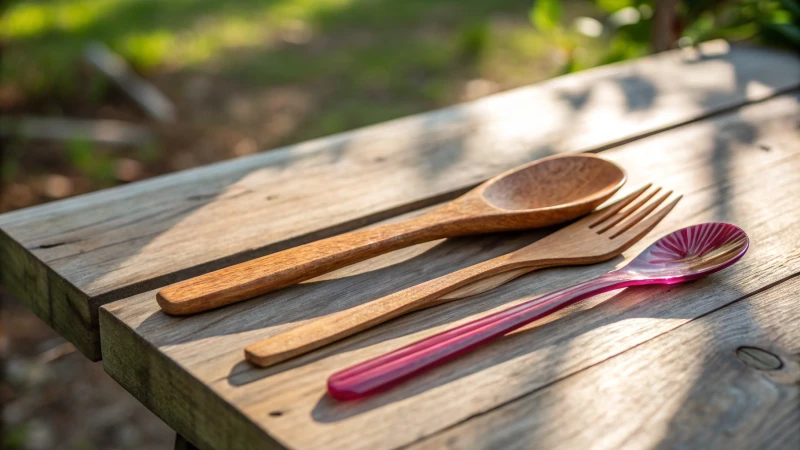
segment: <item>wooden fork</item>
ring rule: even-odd
[[[577,221],[523,248],[352,308],[307,323],[245,347],[246,359],[259,366],[266,367],[310,351],[407,313],[490,290],[530,271],[555,266],[592,264],[608,260],[620,254],[640,239],[658,224],[680,200],[680,195],[654,214],[650,214],[671,195],[670,191],[651,201],[661,188],[650,189],[650,183],[624,198]]]

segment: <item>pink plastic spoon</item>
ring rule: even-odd
[[[584,299],[612,290],[633,286],[651,284],[674,284],[699,278],[728,267],[741,258],[748,249],[749,240],[742,228],[726,223],[706,223],[681,229],[659,239],[624,267],[570,287],[553,292],[457,327],[333,374],[328,381],[328,391],[333,398],[347,400],[363,397],[389,388],[405,380],[467,353],[512,331]]]

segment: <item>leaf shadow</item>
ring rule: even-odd
[[[663,312],[670,318],[692,318],[684,315],[670,314],[669,310],[647,311],[647,307],[639,307],[649,298],[655,295],[663,296],[673,289],[685,289],[669,286],[649,286],[621,290],[605,301],[585,309],[573,308],[561,314],[559,318],[540,325],[533,324],[486,345],[467,355],[408,380],[388,390],[360,400],[343,402],[332,399],[328,394],[322,395],[312,412],[312,417],[318,422],[333,423],[380,408],[392,403],[406,400],[432,390],[535,352],[544,352],[547,356],[547,369],[535,377],[542,380],[542,385],[534,389],[539,389],[571,374],[559,370],[571,342],[582,335],[627,319],[642,318],[664,318]],[[567,334],[558,329],[565,327],[571,330]],[[547,336],[558,336],[557,341]]]

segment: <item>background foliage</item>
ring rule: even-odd
[[[800,0],[534,0],[403,0],[170,0],[13,0],[0,5],[0,114],[7,117],[36,116],[123,120],[156,128],[159,144],[114,150],[76,138],[62,142],[31,142],[21,138],[6,139],[2,155],[0,212],[271,148],[461,102],[555,76],[716,38],[799,49],[800,45]],[[84,63],[83,52],[89,42],[104,42],[176,103],[180,121],[164,128],[152,123],[125,95]]]
[[[562,19],[562,2],[557,0],[540,0],[535,2],[530,14],[531,23],[540,31],[550,34],[554,42],[563,47],[571,56],[566,67],[566,71],[581,70],[584,66],[575,52],[581,43],[563,37],[570,26],[595,39],[602,41],[603,55],[600,59],[600,64],[615,62],[640,56],[647,53],[661,51],[678,46],[688,46],[704,41],[720,38],[732,41],[750,41],[754,43],[800,49],[800,0],[741,0],[725,1],[703,0],[596,0],[592,1],[603,14],[593,17],[577,17],[570,25]]]
[[[0,6],[0,122],[28,116],[122,121],[147,128],[158,136],[156,144],[118,148],[74,138],[61,142],[30,140],[16,136],[0,138],[0,213],[177,170],[250,154],[286,144],[462,102],[563,74],[716,38],[800,49],[800,0],[565,0],[111,0],[1,0]],[[16,449],[168,448],[173,432],[104,374],[102,366],[88,362],[19,303],[4,294],[0,285],[0,359],[7,362],[0,379],[0,403],[6,407],[0,419],[0,448]],[[167,124],[155,123],[114,85],[87,66],[82,56],[86,44],[104,42],[176,104],[178,121]]]
[[[6,139],[2,155],[0,212],[271,148],[461,102],[555,76],[716,38],[800,49],[800,0],[534,0],[403,0],[170,0],[14,0],[0,4],[0,114],[7,117],[34,116],[123,120],[156,128],[159,143],[138,148],[112,149],[76,138],[62,142],[33,142],[19,138]],[[88,43],[99,41],[106,44],[177,104],[179,121],[164,128],[154,123],[125,95],[84,63],[83,52]]]

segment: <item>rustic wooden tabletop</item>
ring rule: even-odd
[[[455,107],[0,216],[0,281],[92,360],[102,359],[107,372],[192,444],[204,449],[289,448],[591,448],[800,448],[800,258],[800,59],[790,54],[712,42],[698,49],[678,50],[563,77]],[[160,312],[154,294],[163,286],[205,272],[352,229],[407,217],[454,197],[496,173],[552,153],[594,151],[626,168],[630,179],[619,196],[651,181],[685,197],[656,229],[622,256],[603,264],[533,272],[489,293],[414,313],[296,359],[262,370],[244,362],[242,347],[289,328],[522,247],[553,230],[452,239],[397,251],[268,295],[196,316],[172,317]],[[743,260],[729,269],[687,285],[635,288],[608,293],[574,306],[392,390],[358,402],[339,403],[326,396],[325,381],[335,371],[513,303],[609,271],[670,230],[707,221],[730,221],[748,232],[753,246]]]

